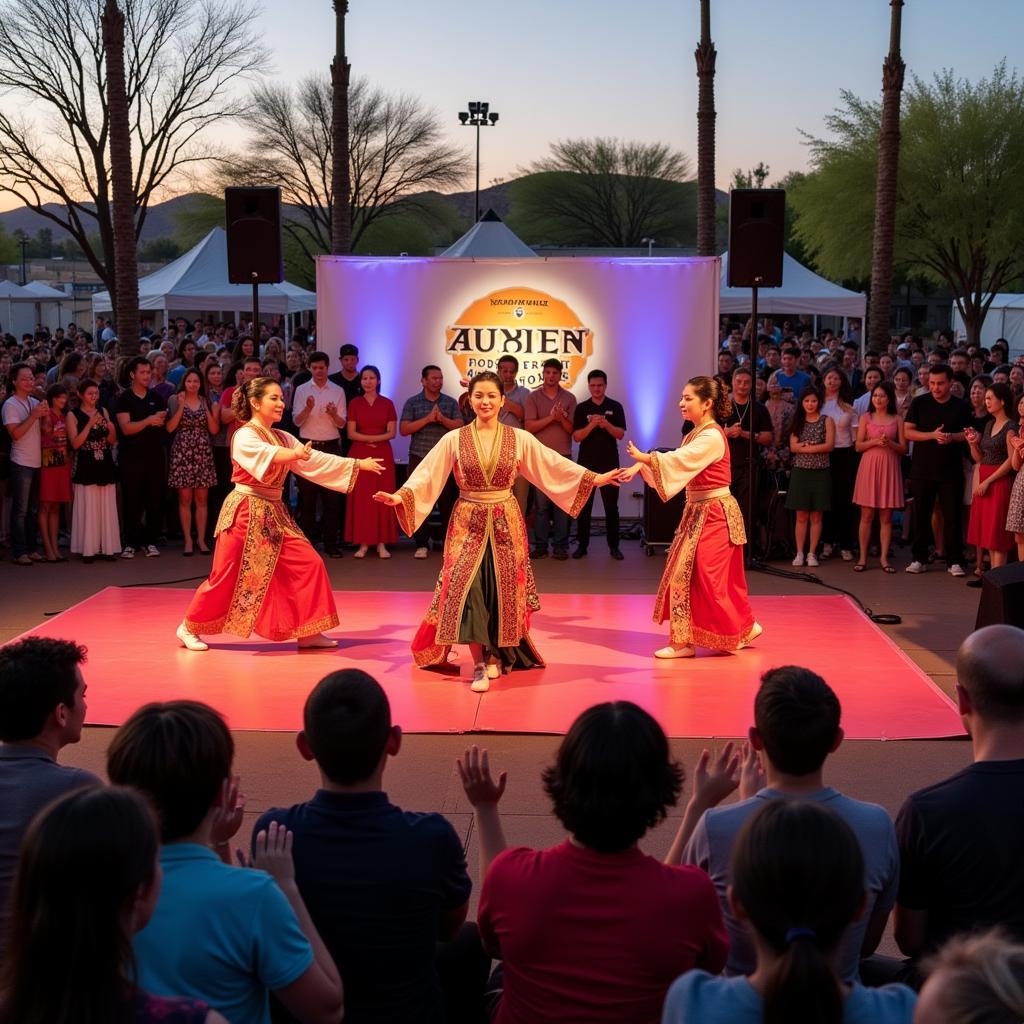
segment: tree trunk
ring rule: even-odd
[[[697,241],[698,255],[706,256],[716,255],[715,133],[714,82],[716,54],[710,35],[710,0],[701,0],[701,38],[695,53],[698,81],[698,147],[697,181],[698,191],[697,214]]]
[[[349,147],[349,121],[348,100],[350,69],[347,59],[345,43],[345,19],[348,9],[348,0],[333,0],[336,16],[336,50],[331,69],[333,90],[332,99],[332,180],[331,251],[335,254],[345,254],[351,251],[351,231]]]
[[[112,197],[112,239],[115,287],[112,291],[114,318],[118,341],[118,354],[123,357],[139,353],[139,301],[134,214],[136,203],[132,171],[131,136],[124,61],[124,32],[125,20],[116,0],[106,0],[102,19],[110,129],[110,154]],[[108,252],[104,254],[108,263],[112,255]]]
[[[891,303],[900,134],[900,107],[905,68],[900,51],[901,14],[904,0],[891,0],[890,48],[883,65],[883,95],[879,142],[874,231],[873,236],[869,320],[870,324],[869,347],[876,351],[884,351],[888,345],[890,333]]]

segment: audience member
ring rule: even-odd
[[[350,344],[342,344],[339,349],[340,370],[329,377],[331,381],[341,387],[345,393],[347,407],[353,400],[362,394],[361,375],[358,370],[359,362],[359,351],[356,345]],[[343,435],[343,452],[347,455],[349,444],[348,437]],[[296,380],[296,387],[303,382]]]
[[[775,370],[776,379],[782,389],[783,397],[792,404],[796,404],[799,398],[811,383],[811,378],[809,374],[797,368],[797,364],[800,354],[800,349],[788,345],[781,353],[781,368],[772,367],[769,362],[769,369]]]
[[[730,488],[740,507],[748,540],[753,537],[749,515],[751,450],[750,429],[753,422],[755,449],[755,500],[759,490],[760,450],[773,442],[773,421],[768,409],[760,402],[752,399],[753,375],[748,365],[742,365],[732,373],[732,410],[722,425],[728,440],[732,478]]]
[[[66,418],[68,411],[68,389],[62,382],[48,386],[46,393],[47,414],[40,420],[41,436],[41,461],[38,508],[38,524],[47,562],[67,562],[67,557],[60,554],[59,538],[62,506],[66,509],[71,503],[71,460],[69,451]]]
[[[502,382],[504,391],[504,402],[498,417],[500,423],[513,428],[523,429],[525,421],[525,403],[530,391],[525,387],[518,384],[517,377],[519,370],[519,363],[515,356],[507,354],[498,359],[497,372]],[[513,494],[524,516],[526,515],[530,488],[529,481],[521,473],[517,475],[512,487]]]
[[[794,566],[819,566],[817,552],[823,524],[823,514],[831,508],[831,485],[829,465],[829,455],[834,445],[835,425],[831,418],[821,413],[821,393],[809,385],[802,394],[791,421],[789,441],[792,469],[786,500],[786,508],[795,511],[795,537],[796,555],[792,562]]]
[[[38,501],[39,476],[42,457],[40,420],[48,414],[48,406],[34,397],[35,379],[33,367],[27,363],[15,363],[10,370],[11,393],[2,405],[2,421],[11,440],[9,463],[9,483],[11,498],[11,521],[10,532],[13,562],[26,567],[45,558],[37,549],[35,512]]]

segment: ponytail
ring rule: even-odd
[[[237,419],[241,422],[248,422],[252,416],[252,400],[260,401],[272,385],[280,388],[280,383],[272,378],[264,376],[260,376],[238,385],[232,396],[231,407]]]
[[[732,402],[726,387],[719,377],[697,376],[690,379],[687,383],[702,401],[711,401],[711,412],[716,421],[723,424],[732,412]]]

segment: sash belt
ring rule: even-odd
[[[235,490],[245,495],[257,497],[272,501],[278,501],[282,500],[283,488],[266,487],[255,485],[250,485],[239,483],[234,484]]]
[[[502,503],[512,497],[512,492],[510,488],[500,490],[484,491],[460,491],[460,497],[462,500],[474,503],[489,505]]]
[[[719,487],[721,488],[695,490],[687,489],[686,494],[687,503],[698,503],[725,497],[731,494],[730,487]]]

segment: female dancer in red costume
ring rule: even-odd
[[[724,651],[740,650],[762,633],[762,628],[754,619],[748,599],[742,549],[746,539],[741,512],[729,489],[731,477],[729,448],[719,422],[728,415],[731,403],[727,394],[716,379],[700,375],[688,381],[678,405],[684,417],[695,425],[678,449],[669,453],[643,453],[630,442],[627,453],[637,461],[620,475],[621,483],[629,482],[639,472],[665,502],[686,486],[687,502],[672,544],[657,596],[654,622],[670,621],[670,645],[655,651],[655,657],[665,659],[694,657],[696,645]]]
[[[280,385],[269,377],[258,377],[237,387],[231,405],[241,425],[231,441],[234,489],[224,501],[216,528],[216,545],[211,573],[195,594],[176,635],[185,648],[200,652],[208,649],[199,634],[224,632],[246,637],[254,632],[273,641],[296,639],[300,648],[332,648],[338,643],[322,634],[340,622],[323,562],[295,524],[281,498],[289,470],[334,490],[351,492],[360,470],[378,475],[384,467],[379,459],[349,459],[317,451],[272,426],[281,420],[285,407]]]

